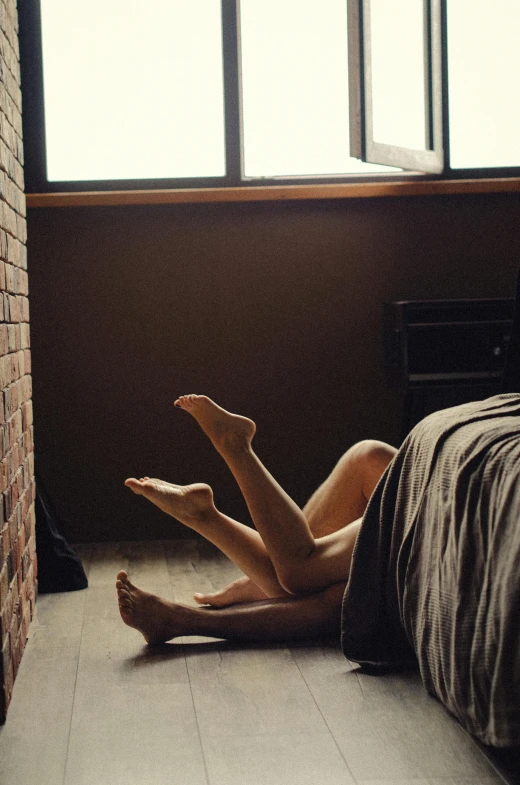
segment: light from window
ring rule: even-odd
[[[413,0],[400,0],[398,6],[388,0],[371,0],[370,12],[372,86],[373,136],[375,142],[421,150],[427,149],[426,86],[424,47],[425,21],[424,16],[424,3]]]
[[[332,175],[358,172],[395,171],[387,167],[364,163],[349,156],[347,24],[346,0],[240,0],[241,65],[244,167],[246,177],[313,175]]]
[[[68,0],[41,0],[43,47],[47,177],[52,181],[203,177],[223,176],[225,171],[221,9],[218,0],[91,0],[85,3]]]
[[[515,0],[448,0],[449,115],[450,119],[450,155],[452,168],[493,167],[520,166],[520,105],[518,93],[518,84],[520,76],[520,3]]]

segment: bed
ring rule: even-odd
[[[412,430],[382,478],[367,507],[355,549],[350,578],[344,595],[342,611],[342,648],[346,657],[367,667],[392,668],[418,666],[426,689],[438,698],[469,732],[484,744],[496,747],[520,746],[520,394],[508,393],[431,414]]]

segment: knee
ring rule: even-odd
[[[395,456],[397,449],[381,441],[370,439],[366,439],[353,446],[358,460],[364,469],[369,470],[384,470]]]
[[[276,569],[277,578],[284,591],[293,596],[302,596],[314,593],[318,590],[316,583],[316,576],[313,570],[312,555],[307,559],[305,558],[291,562],[286,561]]]
[[[361,473],[366,473],[367,471],[382,470],[388,465],[396,453],[397,449],[390,445],[380,441],[371,439],[365,439],[353,445],[343,456],[340,460],[340,464],[342,463],[351,470],[354,465]]]
[[[278,569],[277,574],[278,580],[284,591],[293,596],[298,596],[307,594],[309,590],[301,570],[290,566],[286,566],[282,569]]]
[[[365,439],[352,446],[342,458],[345,463],[345,469],[356,472],[359,481],[359,485],[367,499],[383,473],[397,452],[397,449],[386,443],[372,439]]]

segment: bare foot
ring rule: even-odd
[[[126,572],[122,571],[117,574],[116,584],[120,614],[125,623],[141,632],[148,644],[152,645],[162,643],[183,634],[181,627],[183,620],[183,607],[143,591],[134,586],[130,581]]]
[[[206,396],[200,395],[185,395],[177,399],[174,405],[190,413],[195,419],[220,453],[227,453],[238,448],[249,447],[256,430],[256,424],[248,418],[228,412],[219,406]]]
[[[140,479],[130,478],[125,481],[125,485],[138,495],[142,495],[161,509],[181,522],[189,526],[217,512],[213,502],[213,494],[209,485],[200,483],[184,486],[171,484],[155,478],[151,479],[146,477]]]
[[[243,576],[217,592],[210,594],[197,593],[193,595],[196,603],[209,605],[218,608],[245,602],[249,602],[268,599],[268,597],[248,576]]]

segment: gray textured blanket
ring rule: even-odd
[[[438,412],[421,421],[406,439],[371,498],[356,545],[350,579],[343,599],[342,644],[345,655],[358,663],[394,667],[417,662],[425,685],[471,733],[490,746],[520,745],[520,395],[504,395]]]

